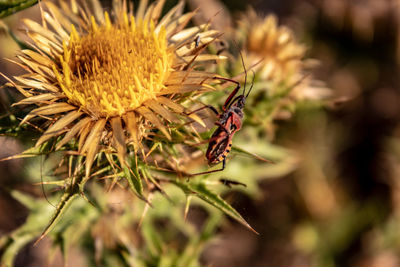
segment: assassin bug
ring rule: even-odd
[[[209,142],[208,148],[206,152],[206,157],[210,164],[216,164],[222,161],[223,166],[221,170],[225,169],[226,157],[230,152],[232,145],[232,139],[234,135],[237,131],[241,129],[242,125],[243,116],[244,116],[243,110],[245,105],[245,101],[251,91],[252,85],[246,95],[245,93],[245,86],[241,95],[235,97],[239,90],[240,90],[240,86],[239,82],[233,80],[223,79],[236,83],[236,87],[228,97],[224,104],[222,108],[222,113],[218,114],[219,120],[215,123],[218,127],[213,134]]]
[[[199,175],[221,171],[225,169],[227,155],[230,153],[232,146],[232,138],[237,131],[241,129],[243,117],[244,115],[243,110],[245,106],[245,100],[249,95],[253,87],[254,81],[254,71],[253,74],[253,81],[251,87],[246,94],[247,72],[241,52],[239,50],[245,74],[245,80],[242,94],[236,96],[241,87],[239,82],[231,79],[220,77],[215,77],[213,78],[237,84],[235,88],[228,97],[222,107],[222,113],[219,113],[213,106],[205,106],[199,109],[208,108],[214,112],[217,115],[218,119],[215,123],[218,127],[211,136],[206,154],[207,159],[209,164],[217,164],[222,162],[222,168],[215,170],[198,173],[193,175]]]

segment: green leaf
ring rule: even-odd
[[[53,215],[45,229],[35,243],[36,244],[42,240],[54,227],[59,221],[63,215],[75,198],[79,196],[79,187],[72,185],[63,195],[59,203],[56,208],[56,210]]]
[[[249,152],[243,149],[236,146],[233,146],[232,149],[232,151],[234,151],[239,154],[243,154],[244,155],[253,157],[261,161],[263,161],[269,163],[274,163],[273,161],[266,159],[254,153]]]
[[[190,187],[188,183],[183,183],[177,180],[171,180],[171,182],[177,186],[186,194],[195,194],[196,192]]]
[[[24,2],[26,2],[26,0],[0,0],[0,7],[6,7],[15,6],[20,4]]]
[[[163,250],[162,245],[163,247],[163,243],[160,237],[157,233],[156,229],[154,229],[153,225],[151,222],[147,222],[142,225],[141,230],[145,243],[152,257],[157,257],[157,255],[160,255]]]
[[[34,5],[39,1],[36,0],[0,0],[0,18],[3,18],[8,16],[25,9],[30,7]]]
[[[24,224],[10,234],[3,236],[0,240],[0,250],[4,252],[1,258],[1,266],[12,266],[15,258],[20,250],[26,245],[37,237],[50,218],[53,208],[47,201],[36,199],[27,194],[14,190],[10,191],[11,196],[26,206],[31,211]]]
[[[10,192],[13,198],[25,205],[30,211],[27,219],[24,224],[14,231],[0,238],[0,249],[3,253],[0,262],[0,266],[13,266],[14,259],[21,249],[36,239],[42,232],[45,227],[52,228],[51,232],[47,231],[49,236],[53,243],[53,249],[60,246],[65,260],[67,257],[67,251],[68,247],[74,246],[80,241],[84,239],[84,236],[93,225],[93,221],[98,217],[98,210],[89,205],[82,199],[73,200],[77,195],[66,194],[61,198],[61,202],[56,212],[53,206],[48,203],[48,201],[42,198],[34,198],[27,194],[15,190]],[[57,194],[49,199],[50,202],[54,202],[61,196]],[[49,252],[49,259],[51,257]],[[78,188],[77,184],[75,187]]]
[[[19,154],[7,157],[8,158],[1,158],[0,161],[5,161],[22,158],[34,157],[40,155],[40,147],[32,147]]]
[[[258,234],[245,220],[236,210],[218,195],[210,191],[203,183],[200,183],[192,187],[197,194],[198,197],[209,203],[215,207],[219,209],[229,216],[236,220],[243,225],[255,233]]]
[[[20,250],[34,238],[32,234],[27,233],[27,234],[19,236],[18,238],[12,240],[12,243],[9,239],[10,243],[8,245],[5,249],[2,247],[2,251],[4,249],[4,252],[1,258],[1,266],[7,267],[9,266],[13,266],[14,260]]]
[[[87,234],[92,228],[94,223],[98,218],[100,209],[95,208],[86,201],[82,199],[77,199],[70,208],[63,219],[57,226],[50,234],[54,233],[58,238],[53,238],[53,240],[59,242],[54,247],[60,246],[64,261],[66,264],[68,261],[70,248],[76,247],[81,241],[85,239]]]
[[[124,167],[124,173],[127,180],[129,184],[129,186],[132,192],[141,199],[150,204],[149,202],[143,194],[143,185],[137,168],[135,168],[131,169],[125,166]]]
[[[199,266],[198,262],[204,249],[204,246],[215,236],[215,232],[221,221],[221,213],[217,214],[216,212],[211,212],[201,232],[201,233],[192,234],[189,243],[186,247],[184,251],[180,254],[178,259],[174,266],[179,267],[195,266]]]
[[[172,182],[179,187],[186,193],[194,193],[198,197],[215,207],[224,212],[224,213],[237,221],[255,233],[258,234],[245,220],[236,210],[218,195],[214,193],[207,188],[204,183],[191,184],[185,183],[176,180]]]
[[[18,154],[4,158],[0,158],[0,162],[2,161],[6,161],[15,159],[26,158],[35,157],[37,156],[50,154],[53,152],[52,149],[53,142],[49,142],[51,141],[47,142],[46,142],[40,146],[36,147],[31,147],[28,149]]]
[[[163,196],[164,196],[170,201],[171,201],[169,197],[163,188],[155,179],[151,173],[148,168],[145,167],[141,169],[143,175],[145,179],[149,180],[153,183]]]

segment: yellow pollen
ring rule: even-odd
[[[88,33],[81,37],[73,27],[70,37],[69,44],[63,46],[63,55],[60,59],[59,67],[55,68],[56,77],[62,89],[71,102],[97,117],[105,117],[120,116],[128,111],[136,109],[146,101],[155,98],[162,93],[175,56],[173,52],[169,49],[164,28],[157,35],[154,31],[154,24],[146,22],[135,22],[133,17],[125,18],[121,24],[112,24],[106,12],[104,25],[97,25],[93,17],[91,21],[91,27]]]

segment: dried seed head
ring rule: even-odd
[[[264,18],[258,16],[253,10],[249,10],[244,20],[243,26],[245,34],[246,51],[248,59],[254,64],[259,63],[260,72],[259,73],[263,79],[278,82],[285,80],[289,76],[298,73],[302,66],[302,60],[304,57],[306,50],[304,46],[296,41],[290,29],[286,27],[278,25],[277,18],[273,15],[269,15]]]

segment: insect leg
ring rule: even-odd
[[[188,113],[184,113],[187,115],[190,115],[197,112],[207,108],[211,110],[213,112],[218,116],[219,116],[219,115],[218,111],[212,106],[210,105],[206,105],[202,107],[192,111]]]
[[[226,159],[223,159],[222,164],[222,168],[214,170],[202,172],[193,174],[189,174],[190,177],[195,176],[207,174],[212,173],[223,171],[225,168],[226,163]]]
[[[222,108],[225,112],[227,108],[232,99],[237,93],[241,87],[239,82],[232,79],[221,77],[214,77],[214,79],[217,79],[234,83],[236,84],[236,86],[234,90],[232,92],[228,97],[225,102]]]
[[[230,134],[230,132],[226,129],[226,125],[225,127],[221,122],[217,121],[216,120],[215,125],[219,126],[222,130],[228,134]],[[212,140],[211,138],[210,140]]]

